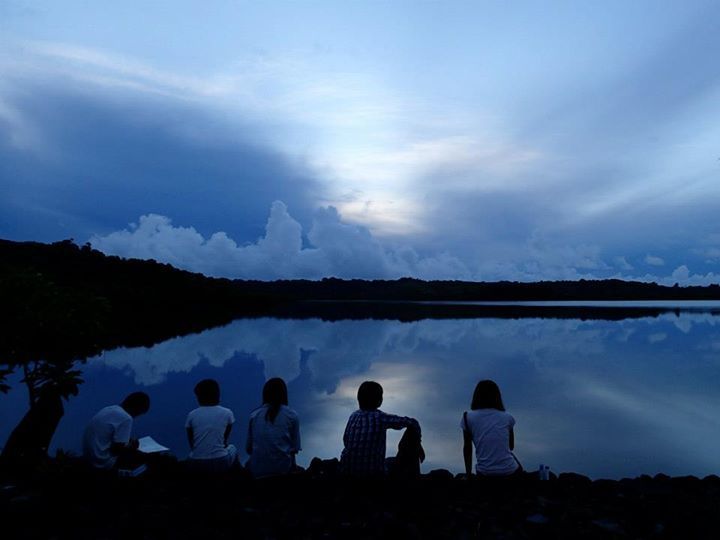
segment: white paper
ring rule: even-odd
[[[150,453],[165,452],[169,451],[169,448],[163,446],[158,443],[150,436],[146,436],[139,439],[139,444],[138,451],[145,453]]]

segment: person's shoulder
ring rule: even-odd
[[[266,406],[262,404],[262,406],[256,408],[250,412],[249,416],[252,420],[252,418],[256,418],[258,416],[266,410]]]
[[[495,409],[480,409],[485,412],[485,417],[490,421],[502,423],[506,423],[512,426],[515,422],[515,419],[511,414],[506,411],[502,411]]]
[[[504,416],[506,412],[491,408],[481,408],[467,411],[468,418],[472,420],[488,421],[494,418],[499,418]]]
[[[202,408],[198,407],[193,409],[188,413],[187,417],[190,418],[197,416],[199,414],[200,414],[201,409]]]
[[[288,417],[292,419],[297,419],[298,415],[296,411],[288,406],[284,405],[281,407],[281,411]]]
[[[233,411],[229,408],[225,407],[221,405],[216,405],[216,410],[221,413],[227,415],[233,415]]]
[[[101,417],[105,417],[118,418],[124,420],[128,419],[132,419],[132,417],[122,406],[118,405],[110,405],[105,407],[98,412],[97,416]]]

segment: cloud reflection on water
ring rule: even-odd
[[[720,421],[713,415],[720,407],[717,318],[709,314],[680,313],[618,322],[542,319],[501,320],[497,319],[425,320],[419,322],[246,319],[194,335],[173,339],[150,348],[117,349],[87,362],[81,396],[70,401],[54,445],[67,448],[77,446],[81,425],[95,410],[137,385],[146,386],[154,401],[151,413],[138,421],[137,429],[153,433],[183,457],[185,449],[182,431],[184,416],[193,405],[192,386],[202,377],[217,377],[223,388],[223,401],[235,411],[238,422],[232,441],[243,447],[248,412],[258,404],[263,379],[278,375],[289,382],[291,404],[300,414],[304,449],[299,460],[304,465],[315,455],[325,458],[339,456],[345,419],[356,408],[355,391],[362,380],[375,379],[385,386],[384,410],[420,419],[428,458],[424,470],[443,466],[457,472],[462,470],[460,416],[468,407],[474,384],[483,377],[498,381],[508,409],[516,418],[517,455],[528,469],[547,462],[556,470],[573,470],[594,476],[617,477],[658,472],[705,475],[719,470]],[[388,438],[388,449],[393,452],[399,438],[399,433]]]

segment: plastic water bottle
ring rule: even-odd
[[[550,470],[549,466],[540,463],[538,473],[539,471],[539,479],[543,481],[549,480],[550,474]]]

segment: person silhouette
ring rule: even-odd
[[[295,468],[295,458],[297,453],[301,451],[299,420],[297,413],[288,406],[288,395],[286,383],[280,378],[271,378],[265,383],[262,393],[263,404],[251,413],[246,444],[246,450],[250,457],[247,463],[247,467],[252,475],[257,478],[291,473]]]
[[[343,437],[344,446],[340,461],[340,469],[343,473],[362,476],[373,475],[385,474],[386,434],[387,429],[401,429],[405,428],[415,431],[417,436],[417,445],[419,445],[421,432],[419,423],[413,418],[394,415],[383,412],[378,408],[382,405],[383,397],[383,387],[375,381],[364,381],[358,389],[357,396],[359,409],[352,413],[348,420]]]
[[[133,419],[148,412],[150,405],[150,398],[145,392],[135,392],[130,394],[118,405],[111,405],[103,408],[92,418],[85,430],[83,440],[83,453],[85,458],[94,467],[100,469],[111,469],[121,467],[123,461],[128,461],[137,457],[138,440],[131,438]]]
[[[195,386],[194,390],[199,406],[188,414],[185,426],[191,451],[188,458],[188,464],[193,470],[209,472],[222,472],[233,466],[237,461],[237,448],[228,442],[235,419],[232,411],[220,405],[220,386],[214,379],[204,379]]]
[[[522,472],[522,467],[512,451],[514,447],[514,430],[515,420],[512,415],[506,412],[498,385],[493,380],[481,380],[476,386],[472,397],[471,410],[463,413],[461,424],[464,439],[463,452],[466,473],[469,477],[472,473],[472,447],[474,444],[476,455],[476,474],[486,476],[507,476]]]

